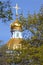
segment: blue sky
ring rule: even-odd
[[[41,4],[43,4],[43,0],[11,0],[11,5],[12,5],[12,7],[16,5],[17,2],[20,8],[22,9],[19,12],[20,13],[21,11],[23,11],[24,16],[26,16],[29,10],[31,14],[33,14],[35,10],[37,14],[38,13],[41,5]],[[11,36],[11,32],[10,32],[10,24],[11,22],[7,23],[7,24],[2,23],[2,21],[0,20],[0,40],[3,40],[5,44],[10,39]],[[15,9],[12,9],[14,14],[12,22],[15,20]],[[6,1],[6,0],[2,0],[2,1]],[[1,0],[0,0],[1,1]]]

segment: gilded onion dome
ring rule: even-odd
[[[12,30],[13,29],[16,27],[21,27],[22,26],[18,19],[16,19],[13,23],[12,22],[10,26]]]
[[[19,22],[18,17],[15,21],[10,24],[11,30],[12,31],[17,30],[22,31],[22,25],[20,21]]]

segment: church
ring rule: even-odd
[[[11,37],[9,41],[8,40],[7,45],[8,49],[10,49],[14,50],[22,47],[21,43],[19,43],[23,40],[22,33],[22,25],[19,20],[18,17],[18,9],[20,9],[16,3],[16,7],[12,7],[16,9],[16,20],[10,24],[10,29],[11,27],[10,31],[11,29]]]

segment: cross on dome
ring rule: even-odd
[[[16,16],[18,16],[18,11],[20,8],[19,9],[17,2],[15,7],[12,7],[16,9]]]

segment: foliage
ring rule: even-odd
[[[12,20],[12,14],[13,16],[12,12],[11,5],[10,1],[5,1],[7,2],[3,1],[4,2],[0,1],[0,18],[3,22],[7,22],[11,20]]]

